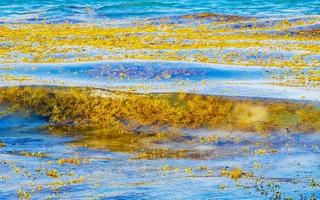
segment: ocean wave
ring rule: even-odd
[[[9,71],[4,70],[0,71],[0,87],[8,86],[27,85],[75,86],[101,88],[115,90],[129,90],[133,89],[139,92],[145,93],[154,92],[177,92],[181,91],[209,95],[269,98],[300,100],[303,95],[303,100],[320,101],[320,92],[318,88],[292,87],[288,87],[276,85],[276,81],[272,79],[272,75],[284,73],[287,69],[283,69],[256,67],[251,67],[209,64],[182,62],[148,61],[129,60],[125,61],[114,61],[92,62],[61,64],[15,64],[13,69]]]
[[[180,5],[176,3],[162,2],[152,1],[148,2],[140,1],[129,1],[127,2],[123,2],[106,5],[100,7],[94,10],[99,11],[105,11],[109,12],[110,10],[117,9],[138,8],[142,8],[145,7],[148,9],[153,8],[174,7]]]
[[[9,19],[15,17],[15,15],[26,15],[31,13],[39,15],[43,19],[45,18],[51,22],[67,20],[69,17],[76,18],[79,16],[84,19],[89,16],[91,22],[98,21],[105,18],[118,19],[160,17],[187,15],[198,13],[217,13],[229,15],[252,16],[285,16],[308,15],[320,15],[319,4],[318,0],[311,0],[306,3],[299,1],[265,1],[257,0],[253,1],[229,2],[224,0],[210,1],[210,2],[202,0],[198,1],[193,0],[179,1],[174,2],[167,0],[160,1],[156,0],[129,1],[125,0],[119,1],[112,0],[107,2],[99,0],[83,1],[85,0],[65,1],[56,0],[50,1],[44,1],[36,0],[31,3],[19,0],[13,1],[4,1],[0,2],[0,17]],[[94,16],[93,20],[90,16]]]

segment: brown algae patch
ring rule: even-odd
[[[229,131],[232,136],[232,131],[238,131],[265,134],[276,132],[283,134],[292,133],[307,133],[320,132],[320,110],[316,105],[281,100],[242,99],[181,93],[165,94],[139,94],[127,92],[120,92],[106,91],[106,95],[97,95],[97,89],[85,88],[45,87],[27,87],[12,87],[0,89],[0,103],[11,105],[11,109],[24,110],[48,118],[50,122],[49,130],[56,134],[73,134],[77,139],[73,144],[100,149],[107,149],[113,151],[138,153],[138,158],[147,159],[165,158],[169,157],[174,158],[193,157],[197,154],[188,148],[173,148],[163,145],[170,142],[192,144],[196,143],[202,145],[219,142],[220,138],[213,135],[205,137],[199,135],[198,139],[187,140],[181,129],[191,129],[196,130],[200,128]],[[271,146],[269,149],[257,150],[257,154],[272,152]],[[234,142],[241,142],[241,138],[233,138]],[[63,163],[75,163],[68,160]],[[98,94],[105,93],[102,89]]]
[[[130,23],[125,26],[88,24],[72,24],[68,23],[60,24],[4,24],[0,26],[0,40],[3,44],[0,48],[0,63],[57,63],[110,60],[124,60],[128,59],[141,60],[159,60],[182,61],[221,64],[288,68],[294,70],[292,75],[285,75],[283,84],[293,86],[300,85],[319,86],[319,43],[319,28],[311,28],[319,22],[320,18],[315,16],[299,20],[279,19],[270,19],[270,22],[265,22],[252,17],[224,16],[207,13],[200,14],[180,16],[184,23],[172,23],[172,19],[157,19]],[[11,70],[10,66],[2,69]],[[279,80],[284,77],[275,77]]]
[[[227,21],[198,24],[173,24],[164,22],[158,25],[151,23],[141,23],[125,26],[101,26],[93,24],[34,24],[4,25],[0,26],[0,42],[7,43],[0,50],[0,58],[6,63],[21,62],[30,62],[34,63],[79,61],[115,59],[180,60],[215,63],[251,65],[303,67],[310,66],[303,57],[314,54],[319,54],[319,34],[299,34],[299,31],[290,31],[295,33],[290,35],[286,31],[301,25],[297,22],[289,22],[285,19],[280,20],[269,27],[261,27],[261,22],[251,20],[238,24]],[[264,60],[259,51],[253,51],[256,47],[271,50],[280,50],[288,52],[296,52],[296,59],[288,59],[271,57]],[[231,49],[229,48],[248,49],[248,56],[256,56],[258,59],[247,59],[237,51],[208,56],[204,53],[206,48],[215,51],[219,49]],[[316,24],[320,18],[302,21],[306,26]],[[187,56],[193,50],[199,50],[199,54],[192,54],[193,58]],[[90,56],[92,50],[100,51],[101,53]],[[77,55],[73,58],[68,58],[70,54]],[[318,60],[315,64],[319,64]]]
[[[2,148],[6,147],[6,144],[4,142],[0,141],[0,148]]]

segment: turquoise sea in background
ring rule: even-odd
[[[240,0],[233,1],[221,0],[181,0],[177,1],[167,0],[71,0],[67,1],[63,0],[33,0],[29,1],[23,0],[2,0],[0,3],[0,22],[31,22],[39,20],[44,20],[56,23],[67,21],[76,22],[93,22],[97,20],[110,19],[124,19],[154,17],[173,16],[208,12],[213,13],[249,16],[285,16],[308,15],[316,15],[320,14],[320,0]]]

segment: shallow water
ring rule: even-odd
[[[235,1],[217,0],[213,1],[197,0],[182,0],[178,1],[166,0],[114,0],[110,1],[96,0],[73,0],[69,1],[59,0],[33,0],[31,3],[23,0],[6,0],[0,2],[0,21],[5,22],[33,22],[37,21],[58,22],[70,21],[75,22],[96,22],[105,19],[119,19],[173,16],[207,12],[226,14],[250,16],[285,16],[308,15],[316,15],[320,14],[319,8],[320,4],[318,0],[289,0],[291,1],[277,0],[264,1],[260,0],[239,0]]]
[[[319,181],[320,173],[319,145],[320,139],[319,135],[313,134],[305,134],[279,135],[275,133],[269,136],[255,135],[244,133],[234,133],[236,137],[242,137],[242,142],[236,144],[232,138],[224,138],[218,143],[188,146],[203,154],[212,155],[204,159],[168,159],[146,160],[132,160],[134,154],[92,150],[71,146],[70,144],[75,138],[48,134],[43,128],[48,123],[43,118],[15,113],[0,118],[0,140],[5,143],[6,147],[0,149],[0,165],[1,169],[0,176],[0,199],[16,199],[19,189],[30,192],[33,198],[42,199],[47,197],[67,199],[148,199],[152,198],[163,199],[206,199],[210,198],[221,199],[265,199],[275,197],[276,192],[281,192],[281,198],[287,197],[298,198],[302,195],[309,198],[313,193],[316,197],[320,195],[318,188],[310,186],[313,179]],[[235,181],[230,178],[220,176],[220,170],[226,167],[239,167],[243,170],[253,172],[254,176],[250,178],[245,178]],[[78,166],[66,164],[58,165],[57,160],[63,158],[72,158],[76,156],[89,159],[89,163],[82,163]],[[84,181],[58,187],[59,194],[55,192],[53,183],[77,180],[82,176]],[[269,153],[262,155],[252,153],[257,149],[267,146],[277,149],[277,153]],[[22,151],[35,152],[42,152],[46,154],[46,158],[28,157],[21,155]],[[61,175],[59,179],[53,178],[46,175],[46,171],[56,168]],[[207,134],[205,130],[195,133],[186,131],[186,135],[197,137]],[[215,157],[213,151],[218,148],[220,153],[227,152],[221,157]],[[32,193],[32,189],[42,185],[42,190]],[[247,148],[248,154],[240,153],[243,147]],[[221,131],[217,136],[221,137],[224,135]],[[205,169],[200,169],[200,166],[205,166]],[[5,181],[4,176],[9,176]],[[169,165],[169,169],[163,168]],[[221,189],[222,184],[225,188]],[[168,143],[168,145],[177,145]]]
[[[9,65],[15,68],[8,70],[0,70],[0,76],[12,76],[21,77],[26,76],[32,79],[23,81],[19,80],[13,80],[9,81],[5,78],[0,79],[0,86],[33,85],[82,86],[118,90],[133,90],[144,93],[157,92],[177,92],[181,91],[201,94],[212,95],[273,98],[320,101],[320,92],[319,88],[277,86],[276,83],[281,83],[271,78],[275,74],[291,70],[272,68],[237,66],[179,62],[145,61],[107,61],[105,62],[94,62],[67,64],[21,64]]]

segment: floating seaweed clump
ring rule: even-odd
[[[19,153],[22,155],[28,157],[34,157],[43,158],[48,157],[48,155],[40,151],[38,152],[30,152],[24,151]]]
[[[0,148],[2,148],[6,147],[6,144],[4,142],[0,141]]]
[[[180,132],[181,129],[195,129],[204,128],[212,130],[243,131],[261,133],[271,133],[276,131],[284,133],[310,132],[320,132],[320,110],[316,105],[275,100],[241,99],[181,93],[175,94],[138,94],[127,92],[115,92],[86,88],[38,87],[12,87],[0,89],[0,103],[10,104],[12,108],[32,112],[49,119],[51,123],[49,129],[54,133],[64,132],[77,133],[82,132],[86,133],[79,144],[90,147],[105,148],[115,151],[122,151],[127,152],[138,151],[142,152],[138,157],[143,158],[171,157],[186,157],[186,151],[182,149],[178,150],[161,149],[155,147],[157,143],[169,140],[179,141],[184,139]],[[197,141],[201,144],[217,142],[218,138],[214,136],[202,137]],[[268,150],[257,150],[257,154],[262,154]],[[68,160],[63,163],[75,163]]]
[[[286,101],[275,100],[241,99],[181,93],[177,94],[138,94],[126,92],[115,92],[105,91],[105,95],[96,95],[97,92],[101,94],[101,92],[95,89],[85,88],[64,88],[30,87],[19,87],[1,88],[0,93],[0,99],[2,103],[9,103],[10,105],[32,111],[41,116],[49,118],[53,126],[60,127],[76,126],[74,127],[96,126],[105,127],[109,125],[119,125],[134,128],[141,126],[167,126],[175,128],[210,128],[214,129],[221,128],[229,130],[239,130],[255,132],[268,132],[278,130],[284,130],[292,132],[315,132],[319,130],[319,117],[320,111],[318,107],[311,104],[297,103]]]
[[[291,76],[286,77],[285,85],[306,85],[319,86],[319,74],[311,71],[319,71],[319,31],[316,24],[320,21],[319,16],[308,16],[300,20],[280,19],[270,19],[265,21],[254,17],[221,16],[205,13],[200,15],[182,16],[183,23],[171,23],[176,20],[161,19],[158,24],[151,21],[134,22],[124,26],[106,26],[94,24],[71,24],[67,23],[61,24],[23,24],[15,25],[5,24],[0,26],[0,51],[0,63],[60,63],[86,61],[119,60],[131,59],[142,60],[159,60],[182,61],[249,66],[279,67],[293,69],[295,73]],[[10,66],[2,69],[11,70]],[[307,75],[304,69],[310,70]],[[192,20],[187,21],[191,16]],[[9,79],[14,77],[5,77]]]

